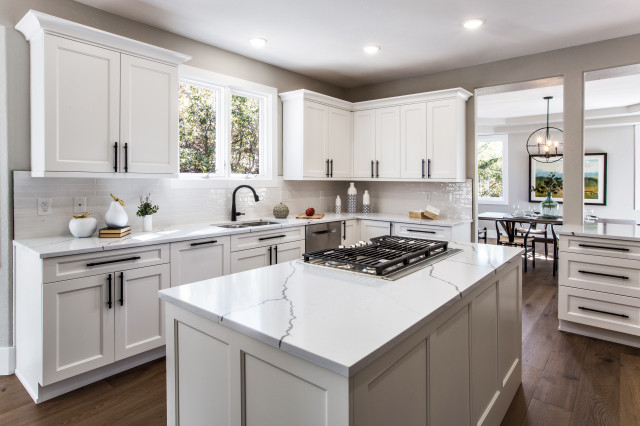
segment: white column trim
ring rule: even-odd
[[[10,347],[0,347],[0,375],[10,375],[14,374],[15,370],[15,345]]]

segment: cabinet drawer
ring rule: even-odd
[[[634,297],[640,297],[640,261],[591,255],[582,255],[569,252],[562,255],[560,259],[560,269],[559,281],[561,285]]]
[[[436,238],[434,239],[452,240],[452,232],[450,227],[444,227],[429,225],[416,224],[398,223],[394,223],[394,235],[418,238],[429,239]]]
[[[43,262],[43,279],[44,283],[70,279],[99,274],[115,270],[122,271],[135,268],[165,263],[169,263],[170,255],[169,244],[107,251],[88,254],[65,256],[47,259]]]
[[[559,249],[563,252],[571,252],[575,253],[599,255],[599,256],[616,257],[640,260],[640,244],[634,242],[602,238],[591,238],[562,235],[560,239]]]
[[[622,296],[607,293],[562,286],[559,286],[558,299],[559,297],[558,315],[559,319],[629,334],[640,335],[640,299],[632,297]]]
[[[291,241],[304,240],[305,238],[304,232],[305,230],[304,226],[299,226],[299,227],[280,229],[270,231],[258,232],[252,232],[231,236],[231,252],[249,249],[258,247],[262,247]]]

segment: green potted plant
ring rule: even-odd
[[[140,195],[140,204],[136,213],[137,216],[142,217],[143,221],[143,232],[152,232],[152,215],[156,213],[159,209],[159,205],[154,205],[150,199],[150,194],[148,194],[144,200]]]
[[[543,178],[539,182],[536,178],[536,185],[530,188],[530,192],[534,192],[537,194],[546,194],[546,199],[542,201],[540,205],[541,211],[541,216],[544,218],[554,219],[558,217],[558,203],[551,197],[563,189],[563,178],[556,176],[555,172],[551,172],[549,175]]]

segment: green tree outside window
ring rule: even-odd
[[[478,143],[477,157],[478,171],[478,185],[479,197],[484,198],[503,198],[503,145],[502,141],[484,141]]]

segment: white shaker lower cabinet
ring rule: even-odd
[[[168,424],[262,424],[266,425],[295,424],[326,426],[451,425],[499,425],[521,382],[521,272],[519,259],[510,262],[497,274],[485,280],[447,309],[353,374],[341,375],[206,319],[171,303],[167,303],[167,381]]]
[[[41,402],[100,379],[164,355],[165,334],[163,305],[158,298],[158,291],[170,287],[169,244],[42,259],[38,254],[21,246],[15,246],[16,322],[16,374],[36,402]]]
[[[341,241],[340,245],[347,247],[353,245],[357,243],[361,240],[360,235],[360,226],[359,221],[355,219],[349,220],[343,220],[341,225],[342,227],[341,237]]]
[[[248,270],[271,265],[301,258],[305,248],[304,234],[305,230],[304,226],[259,232],[253,232],[231,236],[231,273],[235,273]]]
[[[632,241],[562,234],[560,238],[558,308],[559,329],[628,345],[640,347],[640,257],[640,243]]]
[[[364,220],[360,220],[360,237],[362,241],[369,242],[371,238],[386,235],[391,235],[391,223],[384,221]]]
[[[171,247],[171,287],[218,277],[230,273],[230,240],[229,236],[218,237],[172,243]]]

